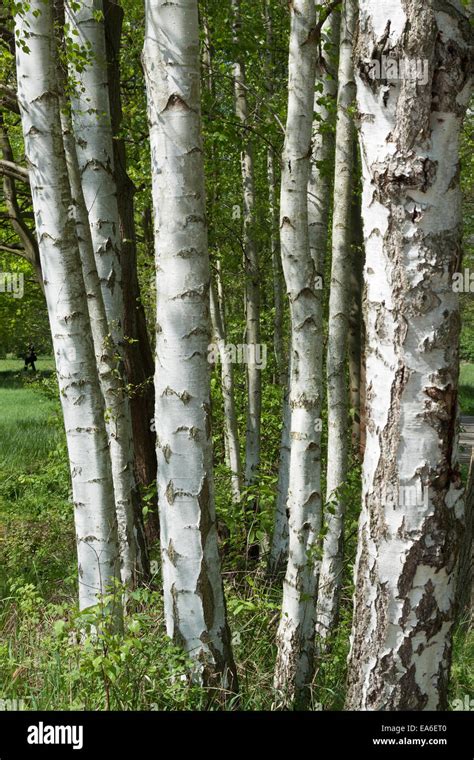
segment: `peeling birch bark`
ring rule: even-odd
[[[156,372],[155,376],[158,480],[165,615],[168,634],[188,652],[195,662],[195,677],[206,685],[223,686],[231,690],[236,689],[236,674],[232,656],[218,552],[212,469],[212,449],[210,403],[210,367],[207,354],[210,337],[209,295],[210,275],[208,256],[201,126],[198,12],[197,0],[181,0],[173,4],[165,0],[147,0],[145,40],[143,60],[146,79],[151,147],[155,234],[157,301]]]
[[[349,709],[390,710],[446,710],[455,603],[456,569],[465,519],[457,455],[456,413],[459,364],[459,303],[451,281],[460,255],[461,215],[459,176],[459,132],[471,88],[472,33],[462,5],[456,1],[420,3],[413,0],[361,0],[355,57],[363,168],[363,211],[366,258],[365,266],[367,350],[367,437],[363,473],[363,499],[356,570],[355,613],[352,630],[347,705]],[[426,62],[426,80],[406,76],[399,80],[375,79],[369,75],[383,54],[405,63],[416,58]]]

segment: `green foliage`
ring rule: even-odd
[[[474,416],[474,364],[462,363],[460,370],[459,403],[460,412],[465,415]]]
[[[0,357],[13,357],[0,362],[0,643],[0,693],[5,697],[25,699],[27,709],[155,710],[214,709],[215,705],[189,680],[190,662],[166,637],[159,572],[148,587],[134,592],[128,602],[123,636],[102,630],[103,610],[99,607],[81,615],[76,608],[77,576],[69,471],[53,362],[39,359],[37,376],[23,374],[18,357],[31,339],[39,351],[50,352],[50,337],[44,298],[30,265],[14,253],[0,254],[0,270],[25,275],[25,294],[21,300],[0,292]],[[257,200],[253,230],[259,253],[262,316],[261,340],[268,348],[268,365],[262,372],[263,415],[261,472],[258,485],[244,490],[240,505],[232,504],[229,472],[224,463],[223,408],[218,365],[212,372],[212,401],[216,507],[222,533],[223,572],[230,625],[242,692],[240,708],[248,710],[271,709],[275,640],[281,606],[281,579],[268,580],[263,571],[272,526],[282,421],[282,389],[276,384],[277,368],[272,348],[274,315],[270,217],[268,205],[267,150],[272,149],[278,176],[286,105],[288,14],[285,4],[270,0],[273,19],[273,56],[270,88],[264,64],[266,44],[261,5],[242,0],[242,29],[238,46],[232,39],[229,1],[207,0],[201,4],[201,19],[208,22],[209,40],[203,33],[202,47],[210,46],[210,69],[204,61],[202,102],[211,264],[214,272],[220,262],[225,295],[227,343],[245,343],[242,299],[244,276],[240,151],[245,139],[253,141]],[[145,95],[140,59],[144,33],[142,0],[123,0],[124,18],[121,69],[124,119],[120,134],[127,146],[129,173],[134,184],[140,286],[152,337],[155,325],[155,299],[150,164]],[[343,708],[352,611],[353,577],[360,503],[360,464],[354,459],[342,495],[346,504],[345,563],[339,627],[325,650],[318,652],[311,708],[333,710]],[[468,115],[461,143],[465,257],[463,266],[473,267],[474,217],[473,213],[474,159],[472,151],[473,114]],[[463,320],[460,404],[463,413],[474,415],[474,304],[471,293],[461,295]],[[463,627],[456,633],[451,698],[472,694],[472,635]],[[235,117],[232,63],[238,52],[245,57],[250,119],[244,130]],[[245,365],[235,365],[235,390],[241,448],[244,455],[247,395]],[[80,74],[91,60],[91,50],[83,47],[74,34],[61,57]],[[25,162],[21,130],[16,114],[4,115],[17,162]],[[3,196],[0,200],[0,244],[12,247],[20,242],[8,223]],[[15,90],[14,60],[4,47],[0,53],[0,79]],[[27,225],[33,226],[28,187],[17,189]],[[246,548],[256,540],[263,550],[259,566],[249,564]],[[323,403],[322,462],[326,462],[327,413]],[[145,517],[156,488],[152,484],[143,497]],[[285,313],[284,340],[289,343],[288,319]],[[308,560],[320,560],[320,544]],[[325,283],[329,283],[330,260],[327,256]],[[325,517],[331,514],[331,504],[324,504]],[[332,164],[320,168],[331,176]],[[14,3],[16,13],[28,4]],[[330,288],[324,287],[326,310]],[[27,49],[28,32],[20,42]],[[334,129],[330,122],[320,129]],[[332,114],[335,104],[326,102]]]
[[[7,275],[6,286],[2,284],[0,292],[0,358],[5,358],[8,353],[19,357],[25,353],[28,343],[33,342],[36,348],[37,353],[51,353],[51,340],[45,302],[41,289],[33,273],[31,265],[23,259],[11,254],[0,254],[0,283],[4,283],[3,276]],[[15,286],[22,285],[23,289],[23,297],[17,297],[6,287],[11,287],[9,278],[14,278]]]
[[[474,693],[474,671],[472,665],[474,661],[474,630],[472,624],[469,624],[469,620],[466,619],[461,622],[456,631],[453,642],[453,661],[450,685],[450,705],[457,699],[463,702],[466,696],[471,700]]]

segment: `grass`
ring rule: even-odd
[[[214,709],[203,693],[179,677],[186,668],[182,655],[166,639],[160,577],[155,578],[148,589],[140,589],[135,603],[130,607],[123,639],[79,643],[84,624],[77,612],[77,572],[72,507],[69,498],[69,473],[59,402],[53,376],[53,361],[41,356],[36,377],[23,372],[20,360],[0,360],[0,696],[25,700],[25,709],[56,709],[193,710]],[[229,553],[224,555],[224,579],[229,619],[242,694],[241,710],[273,709],[272,684],[276,650],[275,637],[281,609],[281,584],[268,581],[260,571],[240,565],[229,546]],[[348,565],[342,602],[341,623],[330,652],[318,656],[313,695],[313,709],[337,710],[344,706],[346,666],[352,610],[352,571]],[[456,631],[449,702],[472,694],[472,631],[466,623]],[[461,407],[464,414],[474,413],[474,364],[464,364],[461,371]],[[349,509],[347,533],[355,536],[359,482],[354,474],[347,503],[354,504],[354,515]],[[217,500],[222,512],[226,490],[217,478]],[[355,546],[348,542],[348,560],[353,558]],[[224,511],[224,518],[232,525],[231,514]]]
[[[41,468],[48,457],[50,451],[56,447],[60,436],[59,426],[48,424],[51,417],[58,418],[58,403],[37,393],[28,383],[33,377],[31,370],[27,373],[22,369],[21,360],[9,360],[0,360],[0,472],[3,476],[20,471],[30,473]],[[52,375],[54,365],[51,357],[40,357],[37,364],[37,377],[48,377]]]
[[[462,414],[468,416],[474,416],[474,364],[462,362],[460,370],[459,403],[460,409]]]
[[[11,580],[21,577],[44,589],[54,579],[61,577],[75,549],[71,546],[72,528],[71,506],[68,501],[69,489],[68,467],[64,449],[64,437],[59,401],[54,387],[53,360],[49,357],[39,357],[37,373],[23,371],[21,360],[0,360],[0,593],[5,597]]]

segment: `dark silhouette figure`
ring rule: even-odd
[[[37,359],[37,357],[34,346],[31,342],[28,346],[27,351],[25,355],[25,368],[24,366],[25,371],[28,371],[28,366],[31,365],[33,372],[36,372],[35,362]]]

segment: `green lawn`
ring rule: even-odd
[[[17,358],[13,359],[0,359],[0,384],[2,383],[2,379],[7,374],[16,374],[23,371],[24,363],[21,358]],[[52,372],[54,369],[54,359],[50,356],[39,356],[39,357],[36,363],[36,367],[39,372]],[[31,368],[29,368],[28,373],[32,374]]]
[[[58,427],[47,424],[51,417],[58,415],[58,403],[40,394],[24,382],[26,377],[33,378],[33,373],[30,369],[28,373],[23,371],[21,360],[0,360],[0,474],[4,476],[13,471],[30,472],[37,470],[47,458],[50,450],[55,447],[60,434]],[[37,363],[37,377],[46,377],[52,374],[54,364],[52,357],[40,357]]]

